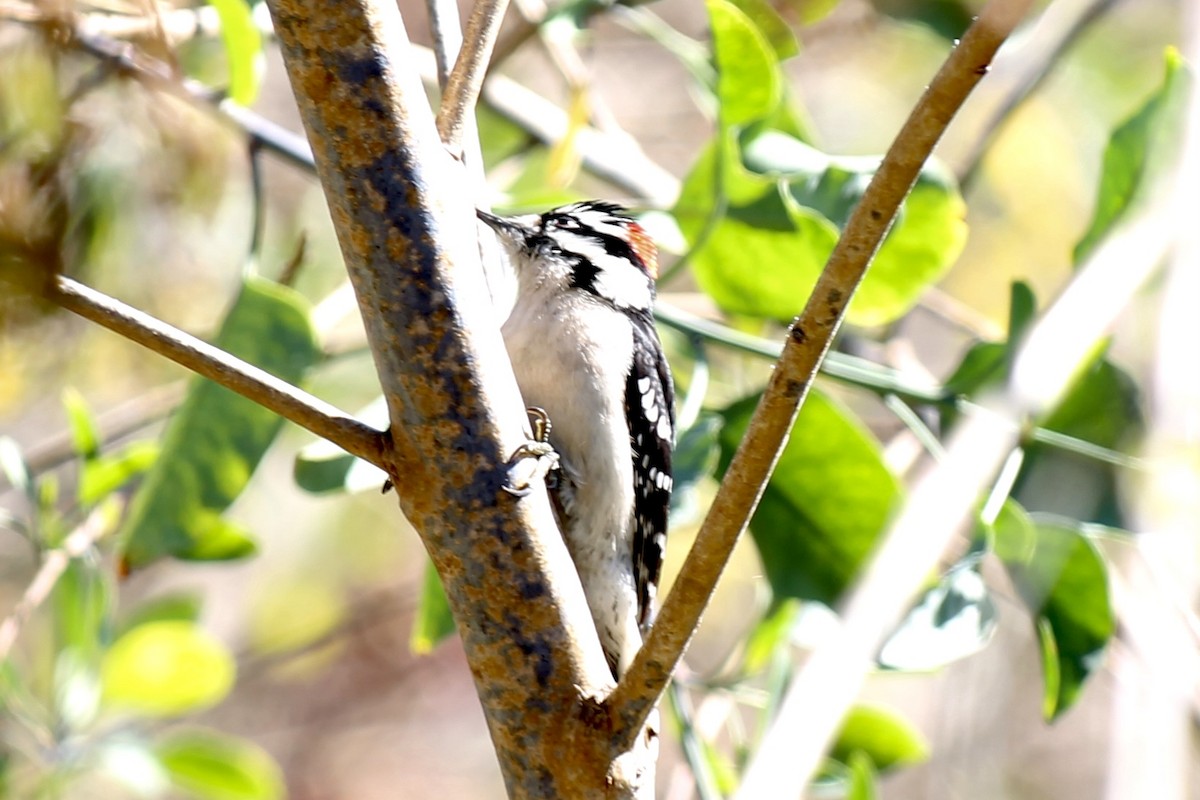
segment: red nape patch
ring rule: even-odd
[[[652,279],[658,279],[657,248],[651,236],[638,223],[632,222],[628,224],[629,234],[629,243],[631,248],[641,261],[646,271]]]

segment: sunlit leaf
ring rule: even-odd
[[[79,499],[85,505],[93,505],[149,470],[157,460],[160,450],[158,442],[145,440],[132,442],[114,452],[102,454],[84,462],[80,472]]]
[[[221,34],[227,58],[229,74],[228,94],[231,100],[239,105],[250,106],[257,96],[261,79],[265,66],[262,37],[253,17],[253,9],[246,0],[208,0],[209,4],[215,9],[220,20]]]
[[[163,451],[132,502],[126,529],[125,562],[134,569],[167,555],[188,559],[228,559],[253,553],[253,542],[220,515],[244,489],[258,463],[282,425],[281,418],[261,406],[207,381],[197,379],[163,435]],[[297,383],[319,354],[304,299],[290,289],[253,277],[247,279],[217,338],[218,346],[291,383]]]
[[[427,562],[418,607],[413,621],[410,639],[410,648],[415,654],[428,654],[440,642],[455,632],[455,623],[438,573],[431,562]]]
[[[1184,127],[1188,93],[1192,77],[1179,52],[1171,47],[1165,54],[1166,69],[1163,83],[1134,114],[1114,130],[1106,148],[1093,216],[1088,228],[1074,249],[1074,264],[1080,265],[1111,230],[1158,188],[1164,175],[1173,168],[1178,155]]]
[[[292,651],[313,643],[331,632],[346,618],[345,596],[338,586],[318,576],[298,575],[289,580],[276,580],[267,585],[257,597],[250,615],[250,635],[255,648],[260,652],[269,653]]]
[[[285,796],[285,788],[281,769],[266,751],[252,742],[214,731],[201,729],[188,729],[170,733],[155,745],[155,754],[176,787],[201,800],[274,800]]]
[[[144,601],[133,608],[121,625],[121,631],[125,632],[144,624],[152,622],[179,621],[192,623],[197,621],[202,607],[201,594],[190,592],[177,592],[163,595]]]
[[[837,240],[840,228],[861,196],[877,164],[877,159],[830,157],[786,133],[768,130],[744,138],[741,157],[736,143],[711,144],[688,174],[673,213],[690,244],[698,246],[692,269],[701,288],[727,312],[788,322],[802,309]],[[850,306],[849,319],[856,324],[873,325],[891,321],[909,310],[927,287],[943,275],[957,257],[966,241],[965,206],[954,182],[937,166],[926,166]],[[713,227],[708,227],[714,197],[725,197],[724,214]]]
[[[98,455],[100,447],[100,435],[90,410],[81,394],[71,386],[63,389],[62,402],[67,415],[68,425],[75,453],[82,459],[92,459]]]
[[[721,121],[724,126],[743,126],[765,117],[779,104],[782,94],[781,77],[775,53],[765,37],[745,13],[727,0],[706,0],[712,32],[714,55],[718,71],[717,90]]]
[[[233,686],[235,671],[234,659],[224,645],[194,624],[181,621],[149,622],[132,629],[115,641],[104,657],[101,673],[104,699],[109,706],[153,717],[173,716],[210,707],[221,701]]]
[[[875,706],[857,705],[849,709],[831,752],[831,757],[843,763],[849,763],[854,753],[861,753],[867,756],[875,770],[885,770],[895,766],[920,763],[929,757],[929,747],[924,737],[906,720],[895,712]]]
[[[774,6],[764,0],[730,0],[754,25],[770,45],[777,59],[781,61],[796,55],[799,51],[799,44],[795,35],[788,24]]]
[[[857,574],[900,499],[900,486],[882,462],[878,443],[847,412],[816,389],[810,393],[749,527],[776,598],[791,597],[816,600],[832,606]],[[725,472],[759,398],[749,397],[724,410],[725,425],[721,433],[721,472]]]
[[[850,754],[847,765],[849,772],[849,780],[846,793],[846,800],[875,800],[878,796],[877,778],[876,771],[870,756],[860,751],[856,751]]]
[[[109,634],[110,616],[113,610],[113,597],[114,593],[109,574],[98,566],[93,559],[72,559],[54,587],[54,617],[61,647],[77,650],[88,656],[99,655],[102,640]]]

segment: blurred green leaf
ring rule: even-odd
[[[427,561],[425,569],[420,600],[414,617],[410,639],[410,650],[418,654],[427,654],[439,643],[455,632],[455,623],[439,576],[432,562]]]
[[[298,451],[293,466],[293,477],[299,487],[311,493],[318,494],[339,491],[355,492],[370,489],[379,490],[387,476],[382,470],[350,455],[337,445],[325,439],[318,439]],[[385,398],[381,395],[356,413],[355,417],[361,421],[382,430],[388,428],[388,413]]]
[[[772,48],[776,59],[782,61],[798,54],[800,49],[798,41],[787,22],[773,6],[765,0],[730,0],[753,24]]]
[[[120,633],[127,632],[138,626],[154,622],[173,621],[193,623],[198,621],[203,602],[201,595],[191,592],[175,592],[145,600],[132,609],[120,626]]]
[[[132,442],[112,453],[103,454],[84,462],[81,470],[78,494],[80,502],[86,506],[93,505],[122,487],[135,478],[147,472],[154,464],[160,453],[159,443],[152,441],[145,440]]]
[[[221,701],[233,686],[235,672],[234,659],[224,645],[196,625],[183,621],[157,621],[144,624],[130,630],[115,641],[103,659],[101,673],[104,699],[107,705],[153,717],[174,716],[210,707]]]
[[[194,728],[170,733],[155,745],[155,753],[176,787],[201,800],[274,800],[285,796],[285,788],[281,769],[267,752],[252,742],[214,731]]]
[[[283,423],[274,413],[213,383],[197,379],[163,436],[163,452],[132,502],[125,532],[125,562],[134,569],[166,556],[204,560],[237,558],[253,552],[254,545],[242,532],[219,516],[243,490],[257,465]],[[226,318],[217,339],[216,345],[294,385],[319,355],[305,301],[292,290],[252,276],[246,279],[236,302]]]
[[[1037,532],[1032,520],[1019,503],[1010,499],[1005,501],[988,531],[991,540],[990,547],[997,557],[1007,563],[1026,563],[1031,560],[1037,545]]]
[[[722,126],[743,126],[765,117],[775,109],[782,97],[782,80],[775,53],[765,37],[745,13],[727,0],[706,0],[713,41],[714,56],[718,70],[717,91]]]
[[[483,163],[488,172],[501,162],[531,147],[536,141],[528,132],[493,109],[485,103],[479,103],[475,110],[482,152]]]
[[[269,582],[257,596],[250,617],[250,637],[257,652],[273,653],[294,651],[314,643],[332,632],[345,620],[347,614],[344,590],[327,575],[319,573],[303,575],[296,574]]]
[[[972,553],[949,570],[936,585],[927,590],[882,648],[878,660],[881,665],[891,669],[920,671],[933,670],[979,651],[989,642],[996,627],[996,610],[978,569],[979,554]]]
[[[1179,52],[1172,46],[1165,54],[1165,76],[1162,84],[1133,115],[1114,130],[1105,151],[1095,207],[1089,227],[1075,247],[1073,256],[1075,265],[1080,265],[1120,221],[1155,192],[1166,173],[1175,168],[1184,129],[1188,94],[1192,77]]]
[[[879,12],[907,22],[917,22],[926,26],[947,40],[957,41],[968,27],[978,12],[978,4],[962,0],[873,0],[873,4]]]
[[[100,444],[100,435],[91,412],[81,394],[72,387],[66,387],[62,394],[62,400],[67,416],[73,446],[77,455],[86,460],[95,458],[99,454]]]
[[[850,709],[843,721],[841,729],[831,751],[831,757],[849,765],[855,753],[861,753],[867,756],[875,770],[886,770],[895,766],[915,764],[925,761],[929,755],[929,746],[919,731],[897,713],[876,706],[856,705]]]
[[[54,618],[61,648],[72,649],[89,658],[99,655],[102,643],[110,633],[114,594],[108,573],[100,568],[94,559],[71,559],[54,588]]]
[[[228,95],[233,102],[246,107],[252,105],[257,96],[265,62],[262,37],[254,20],[252,6],[245,0],[207,0],[216,12],[220,21],[221,35],[227,58],[229,77]]]
[[[745,674],[753,675],[767,668],[774,654],[779,648],[787,645],[790,631],[800,609],[799,603],[789,598],[774,604],[753,629],[745,642],[742,668]]]
[[[1112,465],[1041,443],[1031,442],[1025,445],[1025,459],[1011,494],[1030,510],[1064,514],[1073,518],[1118,527],[1124,527],[1124,518],[1118,496],[1116,470]],[[1134,378],[1105,358],[1105,347],[1101,347],[1081,370],[1056,408],[1040,422],[1040,427],[1110,449],[1136,438],[1143,428],[1140,393]]]
[[[822,393],[814,389],[808,396],[749,527],[776,599],[787,597],[816,600],[832,606],[856,575],[900,499],[900,485],[882,461],[878,444],[860,424]],[[721,474],[726,470],[758,401],[757,395],[737,402],[724,411],[725,425],[721,432]]]
[[[861,751],[851,753],[847,764],[849,775],[849,782],[846,794],[846,800],[875,800],[878,796],[877,777],[875,768],[869,756]]]
[[[1022,599],[1034,615],[1035,626],[1041,643],[1046,690],[1044,712],[1047,719],[1056,719],[1076,701],[1088,676],[1100,665],[1104,650],[1116,628],[1109,597],[1106,565],[1094,543],[1073,523],[1035,516],[1033,520],[1036,537],[1036,545],[1026,558],[1006,560],[1005,564]]]
[[[308,492],[315,494],[345,491],[346,478],[357,459],[325,440],[318,440],[298,453],[293,466],[293,478],[298,486]]]

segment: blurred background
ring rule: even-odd
[[[61,271],[204,339],[216,334],[246,272],[284,280],[311,303],[321,356],[304,378],[307,391],[355,414],[379,393],[320,186],[310,172],[249,139],[245,125],[217,110],[199,87],[230,88],[230,52],[206,10],[183,3],[31,3],[3,0],[0,9],[0,270],[35,252],[47,272]],[[233,656],[237,680],[218,705],[188,715],[136,721],[104,718],[72,741],[79,749],[116,734],[137,737],[195,722],[245,740],[271,757],[290,798],[501,798],[504,789],[466,663],[455,636],[435,643],[413,628],[427,585],[424,549],[374,475],[359,480],[360,491],[305,492],[293,477],[298,454],[314,437],[287,423],[225,517],[257,542],[257,555],[240,561],[162,562],[119,579],[103,547],[92,555],[110,595],[111,636],[139,607],[168,598],[192,604],[201,623]],[[844,351],[934,382],[946,380],[973,343],[1005,339],[1013,281],[1025,282],[1043,308],[1074,274],[1073,249],[1092,219],[1108,137],[1163,83],[1165,48],[1182,43],[1184,2],[1093,2],[1044,3],[1008,46],[937,150],[939,159],[961,188],[968,232],[960,254],[910,311],[884,325],[853,328],[839,346]],[[546,106],[517,103],[534,122],[565,127],[568,141],[548,148],[501,95],[479,114],[491,203],[508,208],[550,207],[561,199],[594,196],[621,201],[646,214],[671,263],[688,244],[664,212],[715,131],[712,105],[670,36],[704,47],[709,24],[703,3],[661,0],[622,11],[579,3],[536,31],[545,9],[527,0],[510,9],[496,72],[543,98]],[[871,678],[863,699],[895,710],[925,744],[924,754],[882,771],[878,794],[892,798],[1126,798],[1109,775],[1114,751],[1156,732],[1160,722],[1131,715],[1121,681],[1153,682],[1164,664],[1122,634],[1126,618],[1071,709],[1045,722],[1041,645],[1015,590],[1000,569],[982,565],[996,614],[985,644],[935,670],[881,672]],[[43,488],[35,501],[10,479],[0,484],[6,529],[39,515],[63,526],[80,473],[67,388],[89,409],[106,449],[158,438],[189,385],[187,371],[83,319],[0,283],[0,436],[9,437]],[[812,146],[839,157],[880,155],[980,4],[950,0],[778,0],[771,5],[799,40],[798,54],[784,61],[787,97]],[[31,698],[54,695],[57,614],[50,602],[24,623],[7,667],[1,790],[14,797],[116,798],[159,795],[111,746],[97,763],[82,760],[53,782],[55,748],[29,733],[39,715],[20,708],[12,674],[20,673]],[[714,769],[736,771],[756,723],[716,681],[768,609],[771,593],[758,552],[748,537],[739,548],[685,661],[693,721],[712,741]],[[1027,488],[1025,506],[1124,529],[1150,528],[1142,471],[1123,469],[1099,490],[1067,465]],[[1153,389],[1164,278],[1156,278],[1128,304],[1113,330],[1108,356],[1135,385],[1140,409]],[[903,480],[921,451],[907,427],[870,391],[825,380],[822,388],[856,414],[879,441],[887,465]],[[1175,603],[1150,604],[1149,619],[1192,638],[1174,641],[1195,662],[1193,556],[1171,562],[1181,578],[1136,570],[1113,593],[1171,589]],[[586,119],[618,155],[631,139],[661,172],[641,172],[651,192],[597,176],[570,140]],[[278,49],[268,36],[262,46],[252,113],[291,132],[302,132]],[[705,407],[720,408],[762,383],[770,362],[734,350],[714,354]],[[41,558],[26,536],[0,529],[0,617],[18,607]],[[780,331],[727,317],[685,269],[660,286],[661,298],[680,308],[770,338]],[[677,731],[668,732],[660,765],[660,797],[697,796]],[[1200,797],[1193,724],[1186,725],[1185,775],[1163,776],[1178,797]],[[699,513],[682,511],[672,532],[666,570],[669,584],[699,523]],[[121,65],[67,34],[73,25],[101,42],[132,43],[132,65]],[[695,380],[686,335],[664,333],[683,387]],[[426,8],[405,0],[400,9],[413,42],[430,44]],[[1131,424],[1107,447],[1146,457],[1145,444]],[[695,482],[693,503],[702,510],[716,485],[711,475]],[[1116,564],[1130,554],[1116,537],[1098,546]],[[820,637],[821,614],[813,612],[796,638]],[[832,780],[812,796],[843,796],[847,786]]]

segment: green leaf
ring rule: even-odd
[[[1014,281],[1010,289],[1010,302],[1008,336],[1005,343],[982,342],[974,344],[967,352],[961,362],[944,384],[944,388],[950,395],[967,397],[979,394],[980,390],[1006,379],[1025,332],[1036,316],[1036,300],[1030,287],[1024,281]]]
[[[870,757],[860,751],[856,751],[848,758],[849,783],[846,794],[846,800],[875,800],[878,796],[877,778],[876,771]]]
[[[266,751],[249,741],[206,729],[190,729],[170,733],[155,745],[155,754],[176,787],[201,800],[274,800],[285,796],[285,788],[281,769]]]
[[[100,655],[101,642],[108,636],[113,608],[114,589],[107,572],[98,568],[93,559],[71,559],[54,588],[54,616],[61,648],[75,650],[89,657]]]
[[[1081,265],[1103,239],[1133,210],[1139,207],[1160,188],[1161,179],[1175,167],[1184,128],[1188,94],[1192,77],[1177,49],[1169,48],[1165,54],[1165,76],[1162,84],[1133,115],[1114,130],[1105,151],[1095,209],[1089,227],[1075,247],[1074,264]]]
[[[900,486],[881,460],[879,445],[857,420],[816,389],[809,394],[749,527],[776,599],[787,597],[816,600],[832,606],[856,575],[900,500]],[[721,433],[721,473],[725,472],[759,398],[750,396],[724,410],[725,425]]]
[[[378,491],[387,477],[386,473],[374,466],[350,455],[333,443],[324,439],[318,439],[300,450],[293,464],[293,477],[299,487],[311,493],[318,494],[339,491],[355,492],[370,489]],[[379,429],[386,429],[388,425],[388,414],[385,397],[380,396],[356,413],[356,418]]]
[[[78,494],[80,502],[86,506],[91,506],[108,496],[151,468],[159,456],[159,443],[147,440],[132,442],[113,453],[101,455],[85,461],[81,470]]]
[[[996,610],[978,569],[979,555],[971,554],[957,564],[933,587],[929,589],[883,646],[878,659],[882,666],[892,669],[920,671],[933,670],[979,651],[989,642],[996,627]]]
[[[1118,497],[1116,469],[1111,465],[1041,443],[1031,442],[1026,445],[1024,462],[1011,494],[1030,510],[1063,514],[1073,518],[1124,528],[1124,516]],[[1104,348],[1099,348],[1090,362],[1081,370],[1057,407],[1039,422],[1043,428],[1110,449],[1137,438],[1143,427],[1140,392],[1134,378],[1105,358]]]
[[[1010,499],[1005,501],[988,531],[991,540],[990,547],[997,557],[1006,563],[1028,563],[1032,558],[1037,546],[1037,532],[1032,520],[1020,504]]]
[[[67,414],[68,424],[74,449],[79,457],[86,460],[94,459],[99,453],[100,445],[100,435],[91,412],[81,394],[72,387],[66,387],[62,394],[62,403]]]
[[[257,596],[251,613],[250,636],[256,650],[262,653],[274,653],[294,651],[316,642],[336,629],[346,617],[345,595],[340,586],[332,582],[328,576],[318,575],[298,575],[273,581]]]
[[[121,626],[121,633],[126,632],[136,627],[153,622],[174,621],[193,623],[197,621],[202,607],[202,599],[199,594],[188,592],[175,592],[146,600],[133,608]]]
[[[198,379],[164,433],[162,453],[132,502],[125,532],[125,564],[136,569],[165,556],[203,560],[237,558],[253,552],[254,545],[240,530],[221,519],[221,513],[238,497],[283,423],[273,412],[213,383]],[[306,302],[292,290],[252,276],[247,279],[217,338],[217,346],[295,385],[320,354],[309,321]]]
[[[1035,319],[1037,310],[1036,298],[1031,287],[1024,281],[1017,280],[1013,282],[1010,288],[1010,307],[1008,321],[1008,331],[1007,346],[1010,363],[1015,357],[1017,349],[1026,332]]]
[[[764,0],[730,0],[754,25],[770,45],[776,58],[780,61],[793,57],[800,51],[798,40],[788,24],[774,7]]]
[[[878,325],[892,321],[908,311],[927,287],[941,278],[957,258],[966,242],[965,203],[952,176],[937,162],[926,163],[875,258],[849,309],[849,321],[861,325]],[[793,137],[778,131],[765,130],[744,143],[744,162],[751,171],[784,180],[793,201],[825,218],[840,230],[863,195],[880,161],[875,157],[834,157],[823,153]],[[828,256],[826,251],[816,262],[800,263],[796,277],[803,280],[803,295],[808,295]]]
[[[928,760],[929,747],[923,736],[906,720],[894,712],[876,706],[856,705],[848,712],[831,752],[831,757],[843,763],[850,763],[855,753],[861,753],[867,756],[875,770],[885,770],[895,766],[915,764]]]
[[[777,650],[787,645],[790,632],[800,610],[800,604],[793,600],[784,600],[774,604],[751,632],[745,643],[742,668],[745,674],[752,675],[766,669]]]
[[[836,243],[839,230],[862,195],[879,161],[873,158],[833,158],[784,133],[770,129],[743,137],[742,165],[735,142],[726,137],[713,142],[689,172],[673,214],[695,252],[693,271],[701,288],[727,312],[788,322],[801,310]],[[926,166],[849,308],[849,321],[859,325],[888,323],[908,311],[926,288],[943,275],[960,253],[966,238],[965,205],[952,179],[936,166]],[[711,229],[706,227],[718,193],[726,199],[724,215]]]
[[[775,53],[768,41],[744,12],[727,0],[706,0],[712,33],[714,55],[718,72],[717,93],[722,126],[743,126],[765,117],[775,109],[782,96],[782,80]]]
[[[1026,559],[1004,561],[1020,596],[1032,613],[1042,650],[1045,687],[1044,714],[1051,720],[1062,714],[1077,700],[1086,679],[1100,665],[1104,650],[1116,629],[1109,597],[1106,566],[1096,546],[1075,524],[1036,516],[1034,521],[1037,543]]]
[[[232,656],[223,644],[194,624],[182,621],[149,622],[130,630],[114,642],[102,661],[101,674],[104,699],[110,706],[152,717],[169,717],[208,708],[220,702],[228,693],[234,683],[235,665]]]
[[[209,0],[209,4],[217,13],[220,23],[222,39],[226,53],[229,75],[228,95],[232,101],[242,106],[250,106],[257,96],[265,62],[262,37],[253,17],[253,8],[244,0]]]
[[[439,643],[455,632],[455,623],[439,576],[431,561],[426,563],[420,600],[413,622],[410,638],[410,650],[418,654],[427,654]]]

